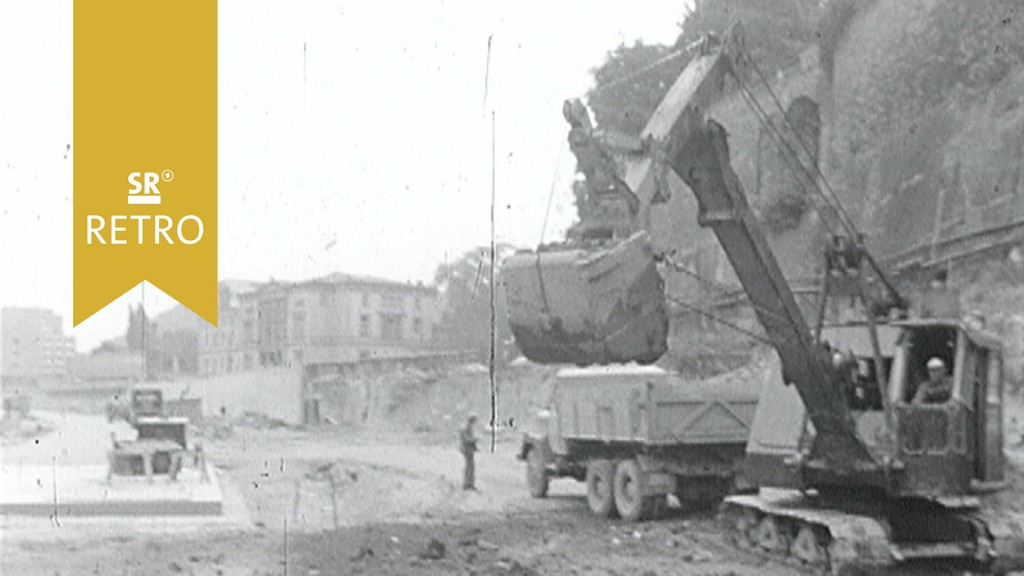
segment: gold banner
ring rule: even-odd
[[[149,282],[216,326],[217,315],[217,0],[75,0],[73,20],[74,94],[74,236],[74,326],[80,323],[144,280]]]

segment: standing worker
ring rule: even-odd
[[[464,457],[463,490],[476,490],[475,483],[475,453],[478,449],[478,440],[475,431],[475,425],[477,421],[477,415],[470,415],[465,425],[460,431],[460,449]]]

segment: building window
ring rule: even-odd
[[[370,337],[370,318],[368,314],[364,314],[360,316],[359,336],[364,337]]]
[[[380,324],[381,338],[385,340],[401,340],[403,336],[402,331],[402,325],[404,320],[404,316],[400,314],[380,314]]]
[[[292,316],[292,339],[301,342],[305,342],[306,328],[305,320],[306,316],[304,311],[295,311]]]
[[[422,330],[422,320],[419,318],[413,318],[413,333],[417,336],[421,336]],[[418,303],[418,298],[417,301]]]

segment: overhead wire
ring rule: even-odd
[[[790,129],[803,150],[811,160],[811,165],[819,177],[820,181],[831,197],[837,211],[847,222],[850,228],[856,231],[856,226],[839,199],[837,194],[828,181],[810,150],[808,145],[804,142],[799,132],[790,120],[780,100],[772,89],[765,75],[752,59],[748,62],[761,80],[768,94],[779,110],[785,123]]]
[[[540,236],[539,245],[543,245],[554,195],[559,179],[559,172],[561,160],[565,144],[563,139],[560,135],[558,150],[550,188],[541,232]]]
[[[786,137],[779,128],[775,126],[770,117],[757,101],[752,92],[742,81],[738,81],[739,93],[763,126],[768,129],[769,136],[779,148],[780,152],[788,151],[791,156],[782,155],[787,159],[786,166],[796,177],[801,191],[810,196],[812,191],[817,193],[828,208],[836,210],[829,198],[825,196],[815,182],[815,178],[799,159],[797,151],[786,141]],[[835,233],[829,221],[830,217],[822,211],[818,205],[812,202],[811,207],[821,215],[823,224],[831,233]],[[850,227],[848,223],[837,215],[836,218],[848,234],[855,236],[856,231]],[[804,177],[811,182],[809,186],[803,182]],[[796,172],[798,166],[803,176]]]
[[[733,292],[695,272],[676,262],[668,254],[664,254],[661,259],[673,270],[682,273],[695,279],[699,283],[728,296],[734,296]],[[748,299],[747,304],[756,311],[781,322],[792,325],[790,320],[762,307]]]
[[[818,165],[806,144],[790,120],[780,101],[768,82],[766,77],[754,61],[750,60],[751,65],[763,83],[765,88],[782,115],[783,120],[793,133],[808,157],[812,160],[811,164],[820,179],[812,179],[815,189],[836,214],[838,219],[852,239],[858,239],[860,235],[856,225]],[[898,302],[903,302],[902,296],[869,251],[865,255],[868,263],[874,270],[880,280]],[[800,161],[798,156],[794,155],[801,168],[806,171],[806,167]],[[831,201],[826,195],[822,187],[830,193]],[[817,185],[820,180],[821,186]]]
[[[687,48],[674,50],[664,56],[633,72],[624,75],[600,86],[597,86],[590,91],[591,94],[598,94],[612,88],[629,81],[649,72],[654,69],[689,53],[691,49]]]
[[[772,341],[766,336],[758,334],[737,325],[705,309],[693,304],[688,303],[676,297],[670,296],[666,296],[666,300],[681,307],[701,315],[732,329],[762,343],[769,345],[773,345]]]
[[[761,106],[750,87],[737,76],[737,82],[740,93],[761,124],[768,129],[769,135],[780,149],[789,152],[789,156],[782,155],[788,159],[787,166],[795,175],[795,167],[799,168],[803,175],[810,183],[810,189],[819,196],[825,206],[834,212],[834,217],[850,237],[858,237],[858,232],[853,222],[833,191],[830,199],[819,184],[819,180],[827,186],[828,182],[815,162],[811,162],[818,176],[812,174],[780,128],[775,125],[767,111]],[[797,138],[808,157],[813,158],[808,147],[804,144],[795,128],[789,121],[785,112],[771,88],[766,84],[766,89],[782,112],[783,120]],[[812,207],[822,216],[824,225],[834,233],[828,222],[830,218],[812,201]],[[808,194],[808,186],[800,182],[801,191]],[[757,66],[751,62],[751,66]]]

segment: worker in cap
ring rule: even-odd
[[[475,483],[475,453],[478,449],[478,441],[475,430],[477,419],[476,414],[471,414],[467,419],[465,426],[460,430],[459,438],[460,449],[464,458],[463,485],[463,490],[476,490]]]
[[[933,357],[927,363],[928,378],[919,385],[913,399],[913,403],[917,404],[934,403],[944,403],[950,399],[952,392],[952,382],[945,363],[941,358]]]

